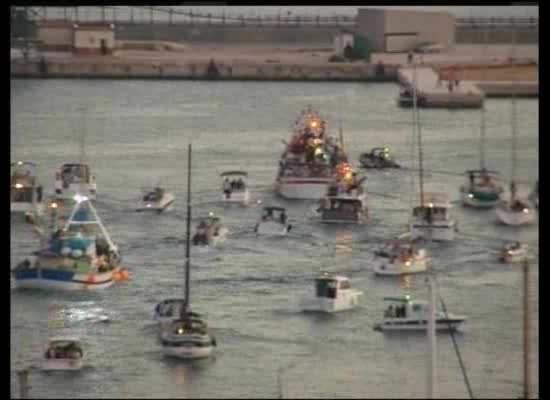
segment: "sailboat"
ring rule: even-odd
[[[512,119],[511,123],[512,143],[512,169],[510,185],[510,196],[509,200],[504,200],[500,202],[496,209],[496,213],[499,221],[504,224],[515,226],[525,225],[534,222],[535,216],[535,211],[533,207],[527,199],[519,197],[517,190],[516,173],[516,141],[517,137],[516,126],[516,102],[515,95],[513,95],[511,103],[512,109],[511,115]]]
[[[410,235],[413,240],[417,238],[427,238],[436,241],[452,241],[457,227],[456,221],[452,216],[450,212],[451,204],[447,195],[443,193],[424,193],[423,177],[422,150],[420,123],[418,116],[416,85],[416,64],[414,64],[413,77],[413,106],[414,125],[417,129],[418,133],[419,169],[419,177],[420,201],[419,205],[413,208],[413,214],[410,223]]]
[[[178,307],[180,313],[178,318],[167,322],[161,326],[161,331],[160,336],[163,353],[167,356],[175,357],[183,359],[196,359],[209,357],[212,353],[217,344],[215,338],[209,333],[207,325],[200,315],[191,311],[190,296],[190,232],[191,210],[191,157],[192,147],[189,143],[188,152],[188,185],[187,208],[186,243],[185,282],[185,297],[183,303],[183,307]],[[181,301],[175,301],[174,304],[181,304]]]
[[[471,170],[465,171],[470,180],[460,187],[461,198],[464,205],[477,208],[491,208],[496,206],[500,200],[500,196],[503,191],[503,187],[497,181],[498,172],[487,170],[485,162],[485,129],[484,106],[482,106],[481,113],[480,153],[480,166],[479,170]]]

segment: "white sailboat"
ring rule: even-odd
[[[191,311],[190,296],[190,251],[191,247],[190,232],[191,210],[191,153],[192,149],[190,144],[188,150],[188,185],[187,208],[186,239],[185,287],[185,297],[182,304],[178,298],[172,303],[179,307],[179,317],[175,319],[168,319],[165,324],[161,325],[160,339],[164,355],[184,359],[196,359],[209,357],[217,345],[216,340],[213,335],[209,333],[207,324],[200,315]],[[159,318],[167,316],[165,315],[159,315]],[[159,305],[156,309],[160,310]]]
[[[436,241],[453,241],[457,229],[457,225],[456,221],[450,212],[451,204],[447,195],[443,193],[424,193],[422,148],[420,122],[417,104],[416,85],[416,64],[413,64],[413,114],[415,123],[413,124],[417,130],[419,158],[419,205],[413,208],[413,214],[410,223],[410,231],[412,239],[421,238],[430,239]]]

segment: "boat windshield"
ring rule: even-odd
[[[335,299],[337,290],[337,285],[336,281],[332,280],[322,279],[318,279],[316,282],[316,296],[321,297]]]

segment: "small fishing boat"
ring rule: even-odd
[[[191,202],[191,145],[189,145],[188,152],[188,186],[187,207],[185,273],[185,296],[183,302],[179,299],[166,300],[157,305],[156,314],[161,318],[169,317],[165,313],[163,314],[160,309],[162,305],[166,306],[174,312],[179,311],[179,318],[175,319],[165,319],[166,323],[161,325],[160,338],[163,354],[166,356],[184,359],[195,359],[206,358],[210,356],[217,345],[215,337],[209,333],[208,327],[201,315],[192,311],[190,303],[190,253],[191,249],[190,240]]]
[[[112,285],[115,281],[128,279],[128,271],[119,267],[121,259],[117,246],[113,243],[90,200],[85,197],[79,196],[66,224],[60,229],[56,229],[42,248],[34,253],[34,260],[25,259],[12,270],[17,288],[25,288],[65,290],[94,290],[106,288]]]
[[[211,247],[215,247],[219,244],[225,241],[228,229],[223,226],[220,218],[213,215],[211,212],[208,216],[201,218],[199,223],[196,228],[195,234],[193,236],[192,241],[193,245],[204,247],[208,246]]]
[[[72,197],[77,194],[83,195],[92,200],[96,200],[96,192],[97,188],[95,176],[91,174],[89,165],[85,163],[67,163],[62,165],[55,175],[55,194],[61,197]]]
[[[11,170],[10,207],[12,213],[40,214],[42,210],[42,203],[43,187],[37,182],[36,173],[36,163],[25,161],[19,161],[11,164]]]
[[[450,241],[454,240],[457,224],[450,211],[452,207],[447,195],[443,193],[423,193],[423,202],[419,205],[413,208],[413,213],[410,225],[411,238],[415,239],[419,238],[430,239],[434,241]]]
[[[387,297],[383,300],[391,303],[384,313],[383,322],[376,325],[374,329],[382,331],[426,331],[429,314],[429,306],[428,302],[422,301],[412,301],[408,295],[401,297]],[[442,312],[436,310],[435,317],[435,327],[437,331],[445,331],[458,329],[467,317],[450,314],[446,315]]]
[[[164,323],[173,321],[180,318],[182,311],[185,307],[185,300],[180,298],[170,298],[172,299],[167,299],[157,304],[154,310],[153,317],[154,320],[160,323]]]
[[[507,225],[518,226],[530,224],[534,222],[535,218],[535,211],[532,205],[526,199],[518,198],[516,185],[513,180],[510,185],[510,199],[501,201],[496,208],[496,214],[500,222]]]
[[[375,275],[401,275],[425,272],[430,261],[426,250],[422,248],[418,248],[415,244],[410,241],[395,240],[387,242],[382,248],[375,251],[375,257],[373,262]]]
[[[354,308],[358,305],[358,301],[363,292],[351,288],[350,279],[344,276],[324,272],[315,279],[315,292],[313,296],[309,295],[302,300],[302,309],[307,312],[322,312],[331,313],[349,310]]]
[[[167,192],[166,190],[162,188],[157,186],[151,190],[146,190],[136,210],[138,212],[144,212],[148,211],[160,213],[164,211],[170,210],[176,197],[171,193]]]
[[[229,203],[239,203],[245,205],[249,204],[250,196],[247,180],[248,176],[247,172],[241,171],[227,171],[220,174],[223,179],[222,184],[222,201]]]
[[[44,360],[41,369],[45,371],[75,371],[81,369],[84,354],[81,343],[79,338],[73,337],[54,337],[49,340],[47,349],[44,355]]]
[[[257,234],[264,235],[286,235],[291,230],[292,226],[288,221],[286,209],[282,207],[269,206],[263,208],[261,217],[254,229]]]
[[[369,169],[373,168],[374,169],[400,168],[400,165],[396,162],[394,160],[390,153],[389,148],[385,147],[378,147],[374,148],[369,152],[362,153],[359,158],[359,161],[362,168]]]
[[[513,243],[509,243],[505,245],[501,251],[500,257],[500,261],[504,263],[515,263],[523,261],[528,255],[528,245],[525,243],[515,242]]]

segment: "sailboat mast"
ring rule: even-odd
[[[417,99],[417,89],[416,91],[417,82],[416,59],[413,62],[413,115],[414,127],[416,127],[418,139],[419,163],[419,177],[420,199],[420,206],[422,207],[424,204],[423,179],[423,164],[422,151],[421,132],[420,128],[418,108]]]
[[[485,110],[484,105],[482,105],[481,110],[481,118],[480,139],[480,169],[482,170],[486,168],[485,157]]]
[[[516,99],[515,92],[516,91],[512,90],[511,105],[511,115],[512,119],[511,123],[512,137],[512,163],[511,170],[512,168],[511,177],[511,202],[515,201],[516,191],[516,183],[515,185],[516,177],[516,148],[517,144],[516,133]],[[516,36],[516,32],[514,29],[513,34],[511,61],[512,67],[513,69],[514,63],[515,50]]]
[[[192,146],[193,145],[189,144],[188,149],[188,175],[187,179],[188,183],[187,192],[187,213],[186,234],[185,275],[185,311],[188,312],[190,311],[190,288],[189,284],[190,278],[190,233],[191,211],[191,158]]]

